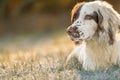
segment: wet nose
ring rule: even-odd
[[[65,31],[69,34],[73,34],[72,33],[76,32],[77,28],[75,25],[74,27],[70,27]]]

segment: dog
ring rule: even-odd
[[[67,64],[72,57],[76,57],[78,60],[82,65],[83,69],[84,69],[88,71],[93,71],[97,69],[104,68],[108,68],[113,65],[120,65],[120,40],[116,38],[118,37],[115,35],[119,33],[120,25],[120,16],[118,12],[113,9],[112,5],[104,1],[93,1],[91,2],[87,2],[77,3],[74,7],[71,12],[71,20],[72,24],[67,28],[67,33],[70,39],[76,43],[83,42],[79,45],[76,45],[71,54],[67,57],[66,64]]]

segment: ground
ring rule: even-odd
[[[112,67],[108,69],[104,69],[98,70],[92,72],[83,70],[81,66],[77,61],[77,60],[72,59],[70,63],[69,63],[67,67],[64,67],[64,65],[66,58],[72,50],[74,46],[74,44],[68,39],[66,34],[63,32],[59,32],[61,33],[55,33],[47,35],[44,35],[46,36],[36,33],[38,34],[26,35],[9,35],[1,36],[0,41],[0,80],[120,80],[120,69],[119,67],[115,65]]]

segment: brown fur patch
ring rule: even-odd
[[[109,43],[111,46],[114,42],[115,41],[114,38],[113,32],[111,27],[110,26],[108,31],[110,32],[108,32],[109,36]]]
[[[85,3],[86,2],[81,2],[83,3],[77,3],[73,8],[71,12],[71,21],[72,23],[78,18],[80,13],[79,13],[82,7]]]
[[[109,25],[108,31],[109,39],[109,44],[112,45],[113,44],[115,40],[115,36],[114,32],[112,28],[113,28],[115,27],[111,24],[113,24],[111,20],[110,18],[108,23]]]
[[[103,21],[103,17],[99,9],[98,12],[98,26],[97,31],[100,32],[98,31],[103,31],[102,27],[104,26],[101,26],[101,25]]]

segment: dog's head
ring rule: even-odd
[[[98,1],[94,1],[92,2],[85,2],[76,4],[72,10],[71,15],[71,20],[72,24],[68,27],[67,32],[69,36],[73,41],[86,40],[90,40],[95,37],[99,38],[103,37],[101,38],[107,37],[107,41],[108,39],[110,44],[112,44],[114,41],[114,33],[118,27],[120,23],[119,23],[120,21],[119,14],[113,9],[111,5],[106,2]]]

